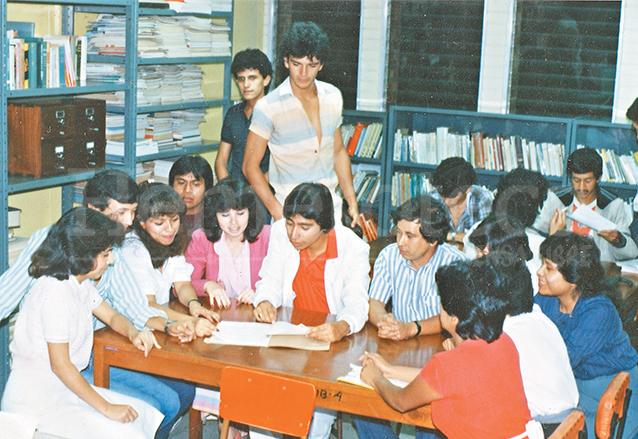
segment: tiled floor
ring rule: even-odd
[[[169,439],[188,439],[188,426],[189,422],[188,413],[183,417],[181,422],[169,437]],[[344,414],[343,419],[343,439],[359,439],[355,429],[348,414]],[[219,433],[217,421],[209,421],[204,426],[203,439],[218,439]],[[403,425],[401,429],[400,439],[414,439],[414,426]],[[331,439],[335,439],[333,435]]]

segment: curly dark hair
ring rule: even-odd
[[[95,257],[102,252],[113,246],[120,245],[124,237],[124,229],[122,225],[93,209],[81,207],[68,210],[50,229],[45,239],[38,249],[33,253],[28,271],[29,275],[35,278],[46,276],[52,276],[59,280],[67,280],[70,274],[75,275],[84,275],[93,270]]]
[[[263,219],[265,218],[263,205],[252,189],[252,187],[241,178],[234,176],[230,176],[221,180],[211,189],[206,193],[204,198],[203,221],[203,229],[208,240],[213,243],[217,242],[221,237],[222,231],[219,226],[217,218],[217,214],[227,212],[230,210],[238,210],[247,209],[249,216],[248,224],[244,233],[244,239],[251,243],[256,241],[263,228]]]
[[[236,80],[239,73],[249,69],[258,70],[263,78],[272,77],[273,71],[272,65],[266,54],[258,49],[246,49],[237,53],[234,58],[231,65],[231,72]],[[266,88],[266,92],[268,89],[270,84]]]
[[[325,31],[313,22],[295,22],[284,36],[279,48],[279,62],[283,64],[284,58],[292,57],[299,58],[307,57],[312,60],[315,56],[322,65],[326,62],[329,52],[329,39]]]
[[[429,195],[421,195],[410,199],[397,208],[398,209],[391,215],[396,226],[400,220],[413,221],[418,221],[420,225],[419,230],[424,239],[430,243],[434,243],[441,244],[445,242],[447,235],[451,230],[450,224],[451,220],[449,211],[442,201]]]
[[[127,174],[121,170],[109,169],[98,173],[88,180],[83,193],[83,204],[86,208],[90,205],[103,212],[107,208],[110,201],[113,200],[123,204],[132,204],[136,202],[139,194],[139,188],[135,181]]]

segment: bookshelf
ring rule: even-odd
[[[630,157],[629,164],[638,170],[638,163],[633,155],[638,151],[638,146],[635,133],[630,125],[594,121],[574,120],[572,127],[572,144],[570,148],[570,153],[580,147],[590,147],[599,151],[605,150],[607,157],[613,161],[612,155],[619,159],[621,156]],[[621,174],[619,179],[614,177],[614,171],[610,171],[610,167],[619,167],[619,161],[615,159],[615,164],[609,163],[604,165],[604,173],[599,184],[632,204],[637,190],[636,182],[632,183],[631,176],[627,177]],[[626,163],[623,173],[629,171]],[[613,177],[615,181],[609,181]]]
[[[449,156],[462,156],[474,165],[477,175],[477,183],[494,189],[500,175],[521,166],[544,173],[551,186],[561,186],[565,184],[564,170],[565,160],[571,148],[572,121],[567,119],[497,114],[410,107],[390,106],[388,118],[386,185],[388,194],[385,198],[383,211],[388,215],[403,198],[415,196],[428,190],[427,183],[421,176],[425,176],[431,181],[432,174],[438,163]],[[474,133],[482,133],[483,160],[480,164],[477,159],[479,155],[475,147]],[[533,162],[532,150],[540,154]],[[384,223],[388,231],[390,224],[389,217]],[[549,157],[560,157],[558,163]],[[394,174],[403,174],[403,178],[396,178]],[[493,163],[488,165],[488,154]],[[542,162],[541,157],[548,157]]]
[[[136,163],[161,158],[166,158],[212,150],[218,145],[211,141],[192,146],[170,149],[148,156],[136,157],[135,147],[137,115],[143,113],[198,108],[218,108],[223,114],[229,106],[232,81],[230,71],[231,56],[220,56],[173,58],[150,60],[138,58],[138,41],[137,24],[141,15],[196,15],[204,18],[225,20],[230,28],[229,38],[232,42],[233,6],[231,1],[229,11],[209,14],[193,13],[178,14],[171,10],[160,10],[153,8],[140,8],[138,0],[30,0],[26,1],[0,0],[0,33],[3,37],[2,54],[0,58],[0,156],[2,182],[0,186],[1,196],[0,229],[6,238],[8,230],[8,195],[55,187],[62,187],[62,212],[73,207],[73,184],[91,178],[97,171],[78,170],[74,173],[44,178],[34,178],[8,175],[7,106],[13,99],[70,96],[120,92],[124,94],[124,104],[120,109],[107,107],[107,111],[120,112],[124,117],[124,131],[125,149],[123,158],[118,166],[135,178]],[[107,83],[91,82],[73,87],[45,88],[30,88],[22,90],[10,90],[7,85],[8,75],[8,44],[4,44],[8,19],[19,20],[19,17],[8,17],[7,4],[55,6],[61,6],[61,34],[71,35],[83,32],[74,28],[74,20],[78,13],[98,14],[102,13],[117,14],[125,17],[125,43],[123,56],[91,56],[89,61],[124,65],[124,81],[120,83]],[[137,106],[137,76],[138,66],[152,63],[160,64],[178,64],[185,63],[220,66],[223,71],[219,96],[201,102],[143,107]],[[9,319],[0,322],[0,395],[3,390],[10,371],[9,338]],[[0,271],[8,269],[9,247],[7,239],[0,239]]]

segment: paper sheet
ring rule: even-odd
[[[275,322],[274,324],[250,322],[244,322],[222,321],[217,326],[218,331],[213,333],[209,338],[205,339],[205,343],[218,344],[226,344],[240,346],[252,346],[267,347],[270,339],[271,335],[305,335],[308,329],[305,325],[296,325],[286,322]]]
[[[346,375],[338,378],[337,380],[348,383],[371,389],[373,388],[361,380],[360,376],[362,368],[362,366],[350,363],[351,371]],[[393,379],[388,380],[393,384],[397,386],[402,388],[406,387],[409,383],[404,381]]]
[[[604,230],[617,230],[617,225],[611,221],[605,218],[598,213],[585,206],[581,206],[573,212],[566,211],[566,216],[584,226],[586,226],[597,232]]]

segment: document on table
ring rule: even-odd
[[[250,322],[244,322],[222,321],[217,326],[218,331],[213,333],[209,338],[205,339],[205,343],[216,344],[224,344],[240,346],[275,347],[285,347],[309,350],[329,350],[330,342],[322,342],[306,336],[309,327],[302,325],[296,325],[286,322],[275,322],[274,324]]]
[[[347,375],[337,378],[338,381],[344,382],[371,389],[373,388],[361,380],[360,376],[362,368],[362,366],[350,363],[351,371]],[[404,381],[393,379],[388,380],[393,384],[397,386],[402,388],[406,387],[409,383]]]
[[[566,216],[584,226],[588,227],[597,232],[604,230],[617,230],[617,225],[611,221],[605,218],[598,213],[585,206],[581,206],[573,212],[566,211]]]
[[[638,259],[632,259],[634,260],[616,261],[616,265],[618,265],[623,273],[629,273],[638,274]]]

